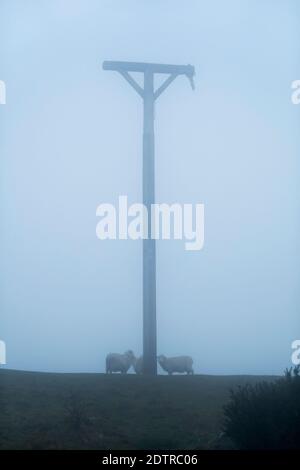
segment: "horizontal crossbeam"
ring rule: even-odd
[[[185,75],[193,77],[195,73],[194,67],[190,65],[174,65],[164,64],[150,63],[134,62],[112,61],[103,61],[103,69],[105,70],[135,72],[147,72],[168,74]]]

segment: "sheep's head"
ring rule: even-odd
[[[127,357],[131,364],[135,364],[134,363],[136,359],[134,354],[132,350],[127,350],[129,351],[126,351],[124,355]]]
[[[163,367],[167,359],[166,356],[162,355],[158,355],[160,356],[157,356],[158,363]]]

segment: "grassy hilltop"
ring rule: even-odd
[[[222,423],[222,407],[228,399],[230,389],[246,383],[254,383],[263,379],[269,380],[275,377],[251,376],[170,376],[145,377],[133,375],[74,374],[43,373],[0,370],[0,449],[70,449],[74,448],[101,449],[187,449],[228,448],[231,444],[225,439],[220,438]]]

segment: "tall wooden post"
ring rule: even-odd
[[[148,230],[148,238],[143,239],[143,373],[147,375],[157,375],[157,338],[156,315],[156,249],[155,240],[151,236],[151,205],[155,203],[155,156],[154,133],[154,107],[155,101],[175,79],[179,75],[186,75],[189,79],[193,88],[194,67],[190,65],[183,66],[163,64],[157,64],[126,62],[117,62],[105,61],[103,64],[103,70],[111,70],[119,72],[143,99],[144,118],[143,139],[143,204],[147,207],[149,219]],[[161,86],[155,91],[154,88],[154,77],[156,73],[165,74],[170,75]],[[128,72],[141,72],[144,76],[144,89],[139,85]]]
[[[156,249],[155,240],[151,238],[151,210],[151,206],[155,201],[155,164],[154,129],[154,78],[152,70],[144,72],[144,118],[143,141],[143,204],[147,207],[149,220],[148,229],[148,239],[143,239],[143,369],[145,373],[152,375],[156,375],[157,371],[157,359],[156,361],[157,349],[156,316]]]

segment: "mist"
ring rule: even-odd
[[[157,240],[157,312],[158,354],[192,356],[196,374],[280,374],[291,362],[291,344],[299,335],[300,276],[299,241],[300,108],[291,103],[291,84],[300,74],[299,5],[297,1],[222,0],[181,2],[177,1],[105,0],[1,1],[0,5],[0,79],[6,83],[6,104],[0,107],[0,241],[1,259],[0,282],[0,339],[6,342],[7,368],[57,372],[104,372],[106,353],[130,350],[142,355],[142,240],[99,240],[96,235],[96,209],[102,202],[117,206],[120,195],[127,195],[129,204],[142,202],[142,101],[119,74],[102,71],[103,60],[120,60],[193,65],[196,71],[194,92],[185,77],[178,77],[157,102],[155,112],[156,203],[205,204],[205,241],[201,251],[186,251],[182,240]]]

